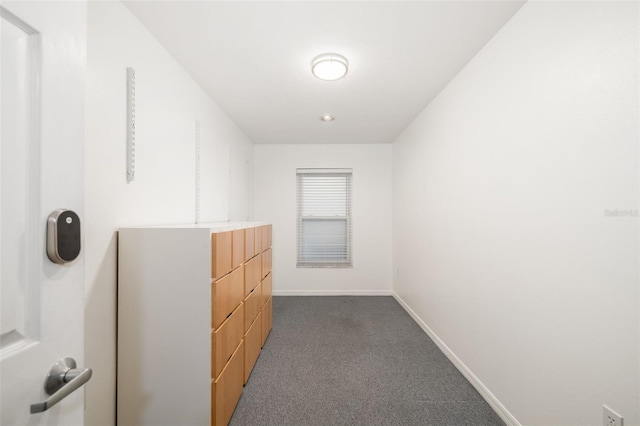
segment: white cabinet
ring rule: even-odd
[[[118,322],[118,387],[117,417],[119,425],[226,425],[230,418],[271,327],[271,229],[271,225],[245,222],[217,224],[156,227],[124,228],[119,231]]]

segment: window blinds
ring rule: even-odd
[[[297,265],[303,267],[351,267],[351,189],[352,171],[343,169],[297,169]]]

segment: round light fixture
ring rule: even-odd
[[[333,116],[329,115],[324,115],[320,117],[320,121],[321,120],[325,122],[329,122],[334,120],[335,118]]]
[[[334,81],[345,77],[348,71],[348,61],[344,56],[333,53],[325,53],[314,58],[311,62],[312,72],[317,78],[327,81]]]

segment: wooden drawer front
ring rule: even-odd
[[[269,247],[268,240],[268,227],[268,225],[261,226],[261,228],[262,250],[260,251],[264,251]]]
[[[230,358],[241,342],[244,331],[244,305],[242,302],[235,311],[222,323],[220,327],[213,332],[212,337],[212,377],[217,378]]]
[[[261,334],[262,340],[262,346],[264,346],[269,333],[272,327],[272,298],[270,297],[264,307],[262,311],[262,330]]]
[[[212,278],[219,278],[231,271],[232,267],[232,231],[227,232],[213,233],[211,237],[212,251]]]
[[[264,278],[267,274],[271,272],[272,268],[272,250],[270,247],[269,249],[262,253],[262,271],[261,278]]]
[[[267,248],[270,247],[272,247],[272,225],[266,225],[267,229]]]
[[[246,297],[259,283],[261,279],[262,257],[260,254],[247,262],[244,267],[245,271],[244,296]]]
[[[254,248],[255,246],[255,253],[257,254],[262,252],[262,235],[261,226],[260,226],[253,228],[255,233],[255,243]]]
[[[244,331],[246,332],[251,324],[252,324],[259,313],[262,306],[262,287],[260,283],[249,295],[245,300],[245,312]]]
[[[255,249],[255,235],[254,228],[246,228],[245,231],[245,261],[249,260],[256,254]]]
[[[246,384],[259,355],[262,345],[261,337],[262,321],[262,317],[260,312],[259,314],[244,336],[244,384]]]
[[[272,292],[272,273],[270,273],[263,279],[262,284],[262,299],[261,306],[265,306],[264,305],[268,300],[271,296]]]
[[[236,308],[243,301],[244,291],[244,268],[239,268],[213,283],[212,294],[212,328],[218,328],[222,323]]]
[[[243,263],[245,259],[245,230],[243,229],[232,231],[232,269],[235,269]]]
[[[244,345],[243,341],[233,354],[230,360],[217,379],[212,384],[212,426],[227,426],[243,390],[243,365]]]

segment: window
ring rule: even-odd
[[[352,173],[351,169],[297,169],[297,267],[352,267],[351,232],[351,187]]]

